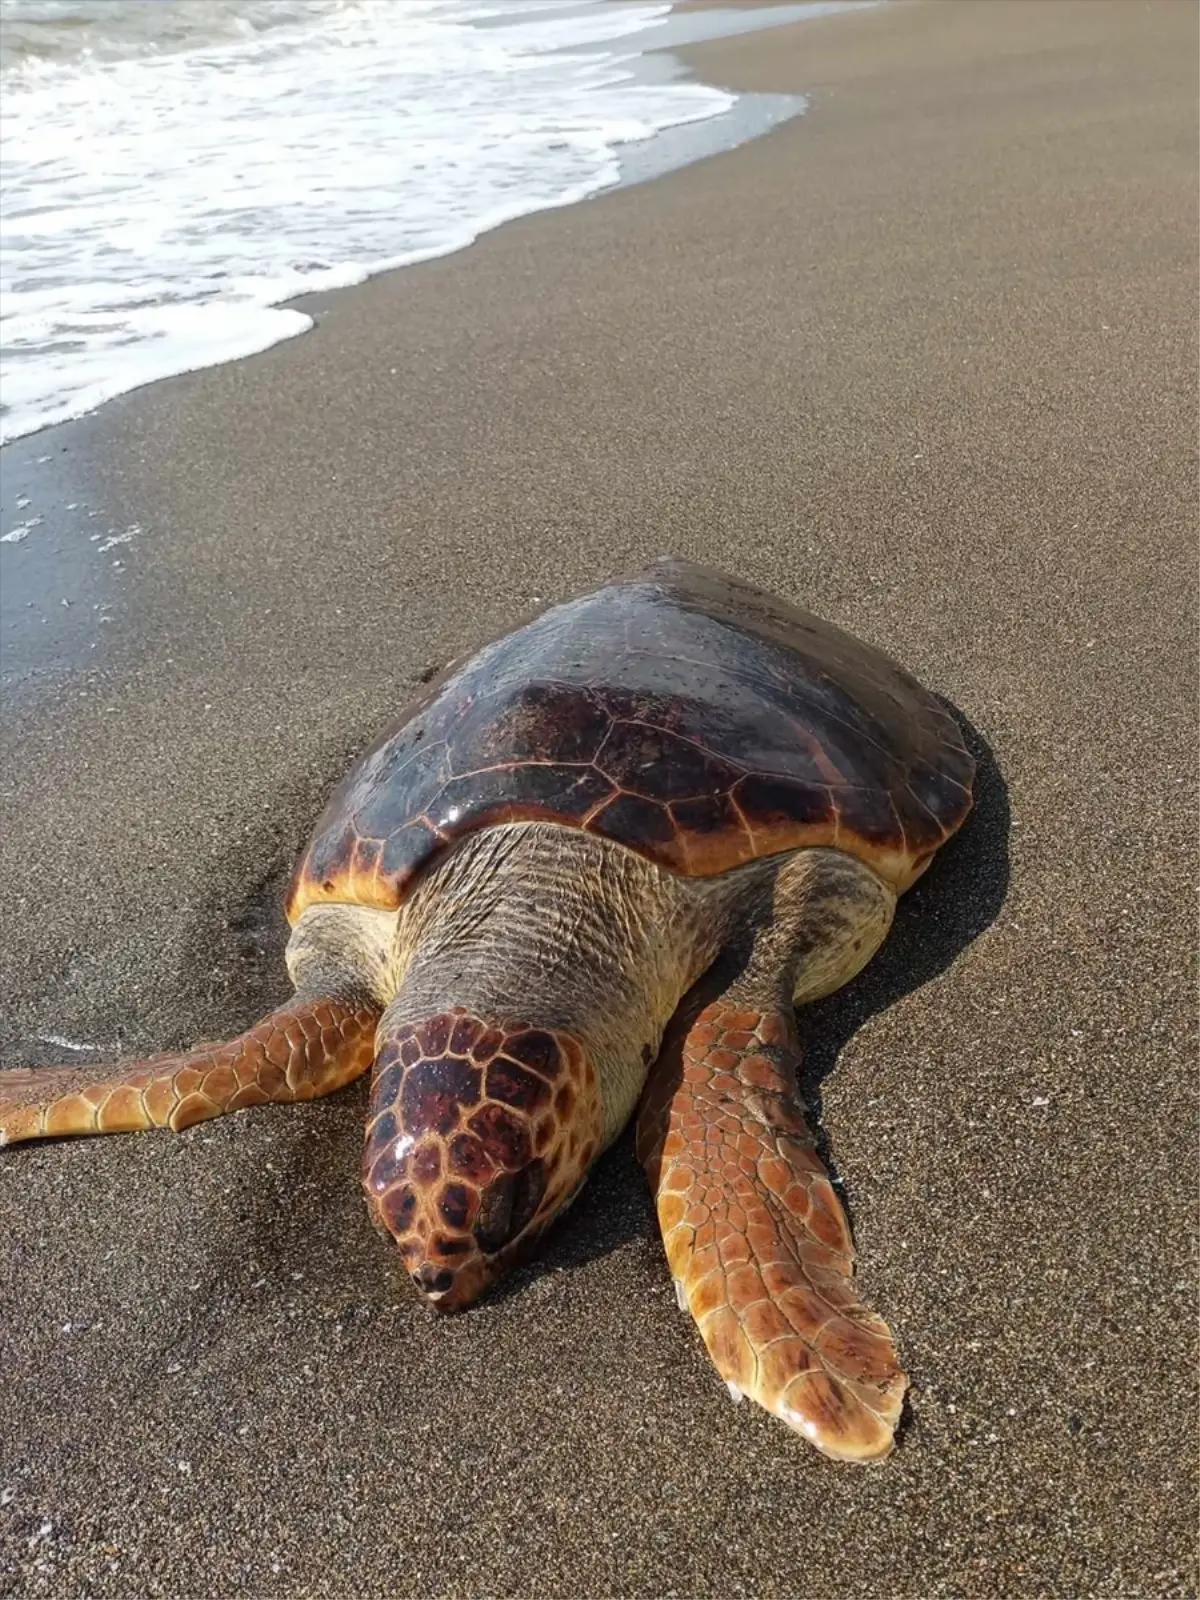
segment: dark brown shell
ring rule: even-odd
[[[357,763],[334,794],[294,875],[288,910],[292,921],[316,901],[342,901],[393,910],[430,857],[473,830],[520,820],[549,821],[603,835],[681,873],[710,877],[758,857],[803,846],[834,845],[864,860],[899,890],[908,886],[969,810],[973,765],[954,720],[939,701],[885,656],[818,618],[716,572],[674,559],[554,607],[449,670]]]

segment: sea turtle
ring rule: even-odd
[[[653,1188],[671,1274],[721,1376],[837,1459],[867,1461],[888,1454],[906,1386],[886,1324],[863,1305],[852,1280],[853,1247],[841,1205],[817,1154],[798,1093],[795,1006],[838,989],[863,967],[887,934],[896,901],[970,810],[973,764],[949,711],[887,657],[822,620],[732,578],[676,559],[555,606],[446,671],[359,760],[335,792],[293,874],[289,896],[291,1002],[230,1043],[116,1067],[11,1069],[0,1082],[0,1142],[191,1124],[232,1110],[329,1094],[374,1067],[363,1169],[366,1201],[428,1303],[450,1310],[472,1303],[572,1199],[642,1098],[635,1143]]]

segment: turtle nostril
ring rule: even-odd
[[[453,1283],[453,1273],[445,1268],[439,1269],[428,1263],[411,1273],[418,1290],[425,1294],[440,1294],[449,1290]]]

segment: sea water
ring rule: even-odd
[[[736,117],[737,96],[670,70],[647,70],[643,51],[663,34],[670,5],[547,0],[6,0],[0,4],[0,441],[26,434],[157,378],[256,352],[311,326],[311,319],[286,301],[460,248],[505,219],[583,198],[621,180],[623,155],[674,128]],[[780,8],[797,13],[841,7],[811,5]]]

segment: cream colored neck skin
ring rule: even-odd
[[[670,1018],[682,997],[728,943],[740,952],[742,966],[727,992],[758,1008],[804,1004],[844,985],[866,964],[889,930],[896,895],[866,865],[835,849],[805,849],[741,867],[715,879],[687,879],[655,866],[621,846],[570,828],[532,823],[494,828],[466,838],[420,881],[398,914],[339,904],[309,906],[292,933],[287,962],[299,994],[364,996],[386,1010],[377,1038],[381,1048],[390,1029],[458,1006],[497,1023],[522,1021],[571,1033],[584,1044],[597,1075],[604,1106],[604,1142],[612,1141],[631,1112]]]
[[[584,1043],[602,1088],[605,1145],[618,1134],[634,1107],[665,1028],[681,997],[717,955],[727,926],[728,880],[690,880],[659,869],[627,849],[574,829],[533,823],[497,827],[468,838],[422,880],[399,914],[394,947],[398,989],[379,1030],[381,1041],[392,1027],[458,1006],[482,1018],[519,1021],[570,1032]]]

